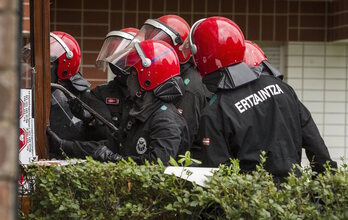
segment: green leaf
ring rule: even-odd
[[[173,166],[178,166],[178,164],[173,157],[170,156],[170,158],[169,163]]]

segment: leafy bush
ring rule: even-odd
[[[117,164],[109,163],[101,163],[88,158],[87,162],[74,165],[45,167],[41,166],[32,166],[27,169],[27,175],[35,177],[35,188],[30,194],[31,204],[29,218],[56,219],[166,219],[204,219],[208,218],[231,219],[241,218],[250,219],[327,219],[348,219],[348,167],[346,163],[332,174],[332,170],[328,169],[323,175],[317,175],[315,179],[312,178],[313,174],[309,169],[303,169],[301,178],[292,173],[283,184],[276,185],[271,176],[263,169],[263,165],[258,166],[257,171],[247,174],[240,174],[238,161],[233,161],[230,166],[222,165],[209,181],[206,189],[174,176],[163,174],[165,168],[162,163],[139,166],[131,161],[123,161]],[[186,165],[192,163],[187,158],[180,161]]]

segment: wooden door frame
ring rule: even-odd
[[[33,101],[35,124],[35,140],[36,151],[39,159],[48,159],[48,144],[46,136],[46,127],[49,123],[50,105],[50,97],[51,93],[50,86],[50,50],[49,46],[50,38],[49,31],[50,33],[50,0],[30,0],[30,31],[32,54],[32,60],[33,72],[32,77]]]

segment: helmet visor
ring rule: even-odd
[[[50,38],[50,62],[53,63],[55,61],[62,55],[66,52],[63,46],[51,35]]]
[[[125,49],[115,53],[106,59],[106,61],[115,67],[119,69],[125,74],[129,74],[130,69],[140,62],[141,62],[143,67],[149,67],[151,64],[151,59],[147,58],[142,49],[139,43],[140,42],[135,42],[130,45],[125,48]]]
[[[182,40],[179,33],[160,21],[155,19],[150,19],[146,20],[143,26],[137,34],[134,39],[136,41],[142,41],[151,39],[154,40],[161,40],[175,46],[182,43]]]
[[[96,60],[96,67],[100,70],[105,71],[105,70],[107,66],[106,58],[126,48],[134,37],[134,36],[125,32],[117,31],[112,31],[114,32],[110,32],[104,41],[103,45]]]
[[[194,44],[192,41],[192,35],[194,30],[198,24],[202,22],[202,21],[206,19],[204,18],[195,22],[192,26],[190,30],[189,35],[183,43],[179,48],[179,50],[181,50],[185,58],[187,58],[191,53],[195,54],[196,52],[197,51],[192,51],[192,48]]]
[[[179,46],[179,49],[182,53],[185,59],[189,56],[191,55],[191,51],[190,46],[189,37],[187,37],[183,44]]]

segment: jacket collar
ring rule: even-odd
[[[259,78],[259,75],[251,70],[244,62],[243,62],[231,66],[222,68],[204,77],[203,78],[203,82],[211,92],[215,93],[218,89],[223,90],[225,90],[234,89],[249,83]]]

